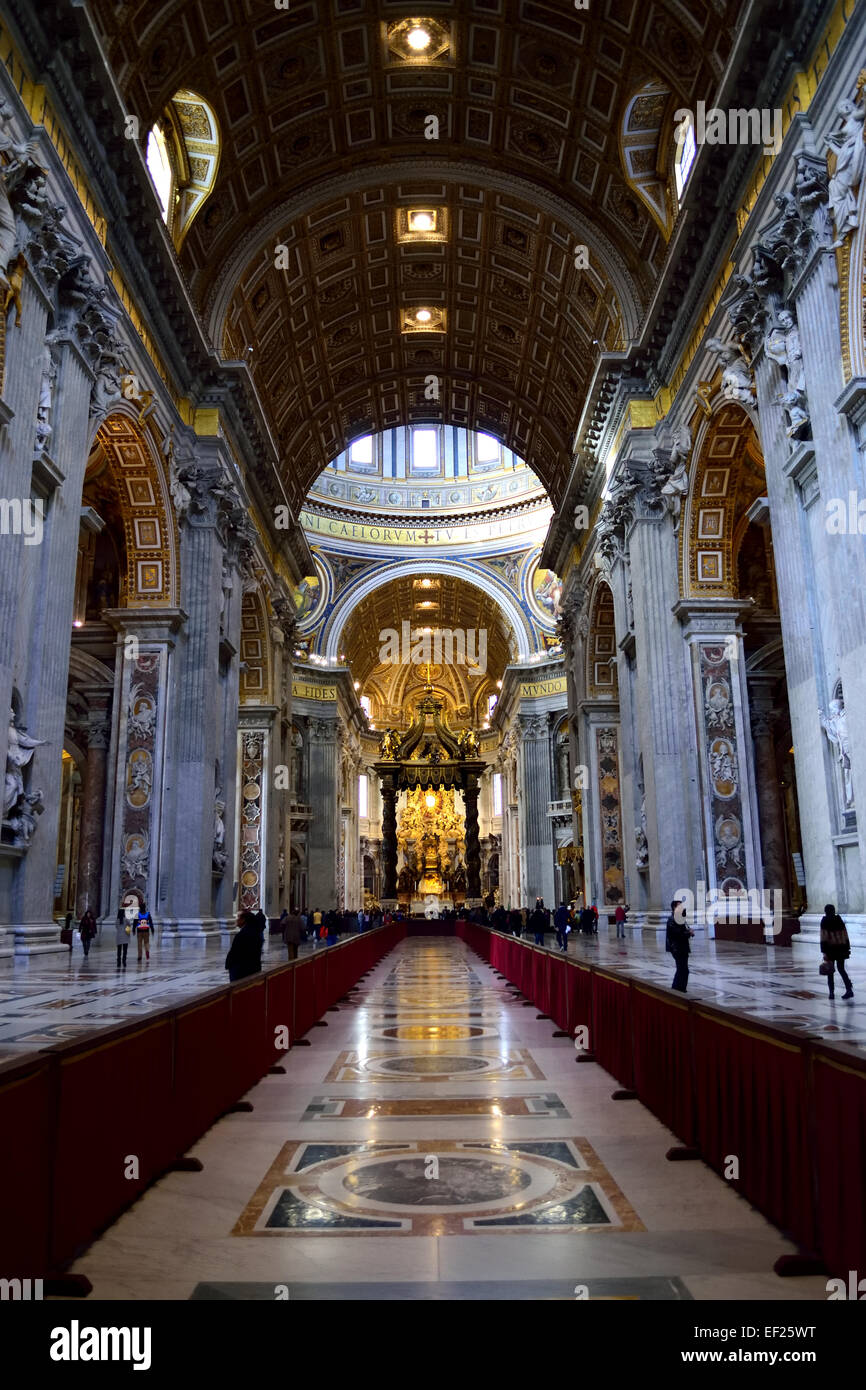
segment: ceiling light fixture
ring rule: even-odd
[[[416,321],[422,323],[426,323],[430,321],[431,317],[431,311],[428,309],[418,309],[415,315]]]
[[[406,40],[410,48],[416,52],[421,52],[430,46],[431,40],[430,34],[423,28],[417,25],[409,30],[406,36]]]
[[[433,231],[436,227],[436,216],[435,212],[427,210],[414,210],[409,212],[408,219],[410,231]]]

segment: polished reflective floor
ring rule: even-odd
[[[204,1165],[202,1173],[169,1174],[145,1194],[73,1268],[92,1279],[95,1299],[410,1299],[825,1299],[824,1279],[781,1280],[771,1272],[774,1261],[792,1247],[721,1179],[699,1163],[669,1164],[664,1156],[673,1138],[637,1101],[612,1101],[616,1083],[595,1064],[576,1065],[573,1045],[456,939],[415,938],[392,951],[309,1041],[286,1056],[285,1075],[268,1076],[248,1094],[255,1110],[223,1118],[192,1150]]]

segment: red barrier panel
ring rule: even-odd
[[[857,1270],[859,1279],[865,1276],[864,1253],[866,1249],[866,1188],[863,1183],[866,1170],[866,1061],[858,1057],[842,1058],[829,1055],[820,1047],[815,1050],[812,1070],[814,1102],[817,1185],[820,1196],[817,1209],[819,1229],[818,1245],[831,1273],[847,1281],[849,1270]]]
[[[2,1254],[2,1276],[10,1278],[41,1278],[49,1267],[53,1137],[54,1133],[56,1067],[51,1058],[42,1054],[24,1062],[12,1061],[0,1065],[0,1132],[4,1136],[0,1148],[0,1192],[4,1197],[0,1250]]]
[[[236,1098],[243,1095],[260,1080],[270,1064],[270,1058],[266,1032],[267,1016],[265,975],[258,975],[233,986],[230,991],[231,1008],[230,1019],[230,1053],[233,1076],[233,1091]]]
[[[634,1036],[634,1085],[642,1102],[688,1145],[695,1143],[695,1124],[691,1018],[688,1006],[634,982],[631,1001]]]
[[[172,1019],[166,1015],[135,1029],[111,1030],[105,1041],[91,1040],[54,1049],[55,1066],[59,1069],[58,1103],[53,1159],[53,1200],[51,1246],[51,1264],[63,1263],[87,1247],[95,1233],[107,1225],[162,1171],[175,1152],[171,1121],[172,1053]]]
[[[592,970],[589,966],[567,963],[567,986],[569,1002],[569,1033],[574,1038],[577,1028],[587,1028],[587,1050],[593,1050],[594,1044]]]
[[[541,1009],[543,1009],[545,964],[546,964],[546,953],[539,950],[533,950],[530,957],[531,963],[530,985],[528,993],[529,998]]]
[[[174,1109],[175,1125],[175,1153],[183,1154],[239,1096],[232,1093],[232,1069],[230,1063],[230,1008],[229,993],[226,987],[219,995],[177,1012],[175,1023]]]
[[[317,1017],[316,1009],[315,974],[315,957],[311,956],[297,963],[293,968],[295,972],[294,1023],[293,1039],[297,1039],[305,1036],[312,1027]]]
[[[266,973],[266,1051],[268,1067],[284,1060],[288,1049],[280,1049],[276,1042],[286,1040],[288,1048],[294,1043],[294,994],[296,967],[286,967]]]
[[[569,966],[564,958],[560,959],[550,956],[549,1002],[547,1011],[559,1029],[570,1033],[569,1010]]]
[[[321,1019],[329,1007],[328,984],[329,963],[328,959],[334,947],[319,948],[314,959],[314,983],[315,1019]]]
[[[632,1041],[630,983],[593,971],[592,979],[594,1027],[592,1038],[592,1048],[599,1063],[626,1087],[633,1087],[633,1045]]]
[[[809,1247],[814,1243],[815,1230],[806,1111],[807,1070],[804,1046],[744,1025],[694,1007],[692,1011],[695,1063],[697,1135],[703,1158],[722,1173],[733,1156],[737,1159],[739,1172],[732,1183],[782,1230]]]

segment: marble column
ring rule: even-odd
[[[398,858],[396,805],[397,797],[396,780],[393,774],[387,773],[381,774],[382,820],[382,867],[383,871],[382,892],[382,905],[393,909],[397,902],[397,864]]]
[[[237,738],[237,763],[239,768],[235,834],[234,879],[238,885],[237,905],[239,909],[264,911],[269,916],[277,915],[277,901],[269,886],[273,877],[270,861],[272,836],[268,833],[269,822],[274,814],[272,793],[274,760],[272,754],[273,723],[277,712],[275,707],[243,707],[239,710]]]
[[[162,931],[175,836],[170,814],[165,813],[173,792],[173,774],[167,749],[176,636],[185,616],[178,609],[104,609],[103,617],[117,632],[112,740],[108,774],[114,793],[105,834],[111,850],[104,856],[100,919],[104,927],[111,928],[124,896],[133,890],[144,898],[158,930]]]
[[[818,702],[826,714],[836,680],[841,679],[848,729],[854,809],[859,808],[855,826],[839,822],[838,807],[833,828],[836,838],[834,892],[818,902],[807,872],[810,917],[826,901],[834,901],[850,914],[866,914],[866,673],[866,545],[860,531],[849,526],[838,533],[828,525],[828,511],[834,502],[847,504],[850,490],[862,498],[866,475],[855,430],[837,406],[843,385],[841,357],[837,260],[818,245],[793,288],[808,396],[813,449],[823,524],[815,551],[816,598],[823,640],[824,670],[819,673]],[[820,739],[825,761],[833,762],[836,755],[822,731]]]
[[[814,445],[809,441],[792,452],[779,399],[782,388],[778,367],[759,346],[753,362],[759,411],[759,430],[765,466],[783,646],[799,799],[802,848],[811,921],[804,918],[794,944],[815,947],[821,904],[833,900],[843,911],[850,906],[842,889],[834,837],[838,832],[832,754],[820,722],[820,710],[827,707],[830,675],[824,641],[833,646],[832,609],[839,603],[826,586],[827,565],[821,557],[828,540],[825,517],[818,480]]]
[[[13,648],[14,683],[22,696],[22,722],[31,736],[45,741],[35,751],[29,770],[29,788],[42,791],[44,808],[26,850],[16,865],[0,854],[0,878],[5,879],[5,891],[0,890],[14,927],[16,954],[32,955],[65,950],[60,941],[60,928],[53,920],[53,889],[56,866],[69,659],[80,523],[80,508],[90,429],[89,414],[94,374],[70,325],[68,333],[55,335],[58,379],[53,412],[52,469],[63,481],[52,494],[44,515],[42,543],[21,547],[15,583],[18,593]],[[28,462],[34,461],[31,442]]]
[[[188,511],[181,528],[180,559],[182,606],[188,618],[178,643],[172,714],[171,783],[174,824],[165,908],[159,904],[180,937],[201,942],[221,926],[214,912],[214,815],[217,766],[219,760],[226,808],[226,840],[233,832],[227,809],[234,799],[237,693],[234,689],[233,715],[228,719],[229,698],[222,669],[220,616],[224,549],[217,490],[224,478],[217,459],[200,457],[200,501]],[[205,710],[213,709],[216,698],[218,717],[203,717]],[[226,747],[227,723],[232,722],[231,748]],[[235,668],[234,687],[238,683],[233,650],[226,658]]]
[[[633,688],[633,717],[643,763],[649,857],[647,903],[648,925],[661,927],[669,914],[669,903],[679,889],[695,892],[698,877],[706,879],[701,831],[702,818],[688,655],[673,609],[679,598],[677,539],[670,515],[644,510],[639,500],[628,537],[634,611],[635,669]]]
[[[774,709],[771,690],[765,685],[749,680],[751,727],[754,750],[754,773],[757,796],[764,886],[782,889],[784,910],[790,910],[790,888],[782,807],[773,731],[778,719],[778,712]]]
[[[547,905],[551,905],[555,894],[554,855],[550,823],[547,813],[552,791],[550,738],[549,722],[546,715],[519,715],[521,737],[519,758],[518,795],[520,818],[521,881],[527,901],[532,904],[536,897],[542,897]]]
[[[87,748],[82,796],[78,862],[76,915],[80,917],[88,909],[98,918],[101,912],[101,888],[103,857],[105,845],[106,779],[111,726],[109,709],[110,693],[91,699],[87,725]]]
[[[309,727],[309,780],[313,812],[308,835],[308,899],[310,907],[323,910],[335,909],[338,904],[338,866],[340,825],[339,792],[341,728],[336,717],[332,719],[311,719]]]
[[[481,855],[479,839],[478,806],[479,785],[477,774],[468,774],[462,789],[464,803],[465,825],[465,853],[467,876],[466,906],[470,908],[481,905]]]
[[[762,883],[758,829],[756,777],[749,731],[749,716],[741,622],[752,602],[722,598],[681,599],[673,608],[681,623],[690,654],[703,817],[705,874],[701,876],[706,887],[727,894],[752,889],[780,889],[779,881]]]

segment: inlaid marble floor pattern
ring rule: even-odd
[[[575,1065],[574,1048],[458,940],[414,937],[391,952],[309,1041],[287,1055],[284,1075],[267,1076],[248,1094],[254,1111],[223,1118],[191,1151],[204,1165],[202,1173],[169,1174],[147,1192],[73,1267],[91,1279],[96,1299],[503,1299],[824,1299],[823,1279],[779,1280],[772,1263],[792,1247],[718,1177],[698,1163],[671,1165],[663,1158],[672,1137],[640,1104],[611,1101],[616,1082],[594,1064]]]

